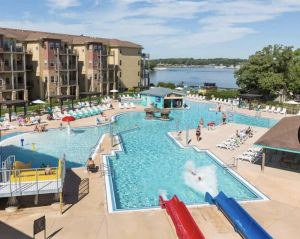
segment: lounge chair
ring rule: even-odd
[[[275,106],[272,106],[271,109],[267,110],[269,111],[267,112],[274,113],[275,109]]]
[[[268,105],[263,109],[261,110],[264,112],[268,112],[270,110],[270,106]]]
[[[119,108],[120,109],[124,109],[124,107],[122,103],[120,103],[118,104]]]
[[[129,107],[128,103],[124,103],[124,107],[127,109],[130,109],[130,105]]]
[[[130,102],[131,109],[132,108],[136,108],[135,104],[132,102]]]
[[[288,109],[284,108],[280,111],[280,114],[286,114],[287,110]]]
[[[276,111],[275,109],[274,112],[275,113],[280,113],[282,109],[280,108],[282,107],[277,107]]]
[[[101,118],[103,117],[99,118],[96,118],[96,123],[97,125],[106,123],[106,122],[105,118]]]

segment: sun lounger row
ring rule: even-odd
[[[119,103],[118,107],[120,108],[118,109],[125,109],[136,108],[135,104],[132,102],[128,103]]]
[[[1,122],[0,125],[0,130],[7,130],[14,129],[17,127],[10,124],[9,123],[4,121],[5,122]]]
[[[217,98],[213,98],[212,97],[211,102],[216,103],[229,104],[233,104],[236,105],[234,104],[235,102],[235,101],[228,99]]]
[[[127,95],[123,94],[124,95],[120,95],[120,97],[123,101],[123,99],[126,100],[127,99],[140,98],[140,94],[135,95],[137,94],[133,94],[131,97],[128,93]]]
[[[236,132],[237,133],[230,136],[230,137],[219,144],[218,144],[215,146],[219,148],[233,150],[238,147],[242,144],[249,138],[253,136],[253,129],[252,131],[251,127],[248,127]]]
[[[286,114],[287,110],[286,108],[278,107],[277,106],[277,110],[275,106],[270,107],[268,104],[264,109],[262,109],[263,112],[278,113],[282,114]]]
[[[242,154],[236,157],[236,159],[245,161],[249,161],[249,162],[253,163],[260,159],[261,159],[262,155],[262,148],[258,148],[259,147],[255,148],[250,148]]]
[[[196,100],[205,100],[206,98],[206,96],[199,95],[193,94],[188,94],[187,97],[188,98]]]

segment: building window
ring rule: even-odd
[[[138,70],[138,76],[140,76],[140,72]]]
[[[49,48],[52,49],[54,49],[54,43],[52,42],[49,43]]]
[[[51,83],[54,83],[54,76],[51,76]]]
[[[97,79],[97,74],[95,74],[94,79]]]
[[[122,61],[121,59],[119,65],[121,66],[122,65]]]
[[[45,79],[45,83],[47,83],[48,80],[46,75]]]
[[[10,79],[8,78],[7,77],[5,81],[7,86],[8,85],[10,84]]]
[[[122,50],[120,49],[119,53],[120,51],[120,54],[122,54]]]
[[[120,79],[122,76],[122,72],[120,72]]]
[[[138,65],[140,65],[140,60],[138,60]]]

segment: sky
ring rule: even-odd
[[[152,59],[160,58],[177,57],[212,58],[216,57],[245,58],[266,46],[272,44],[281,44],[300,48],[300,0],[8,0],[1,0],[1,10],[0,27],[6,27],[74,34],[81,34],[94,36],[127,40],[140,44],[144,47],[144,52],[149,53]]]

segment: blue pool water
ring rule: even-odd
[[[123,143],[124,151],[118,152],[116,157],[112,157],[108,160],[114,174],[112,179],[116,205],[116,209],[148,208],[158,205],[158,195],[163,191],[169,196],[176,194],[187,204],[204,203],[204,195],[186,185],[183,178],[184,168],[187,161],[193,161],[197,167],[209,166],[214,168],[217,180],[217,188],[224,191],[227,195],[239,200],[256,199],[260,197],[247,187],[227,170],[222,167],[206,152],[198,152],[193,149],[181,149],[167,136],[167,132],[179,129],[195,128],[201,116],[205,122],[212,121],[221,122],[221,114],[209,110],[213,105],[187,102],[192,107],[188,110],[176,110],[171,113],[172,121],[148,121],[144,119],[144,113],[129,113],[118,116],[113,128],[114,133],[119,133]],[[78,167],[84,165],[88,157],[94,150],[97,143],[103,134],[108,132],[108,126],[94,126],[96,127],[76,128],[69,135],[67,130],[50,130],[44,133],[32,133],[19,135],[9,138],[2,143],[2,154],[4,158],[11,154],[16,155],[16,159],[27,162],[31,161],[34,167],[38,167],[43,163],[55,166],[58,159],[65,153],[68,167]],[[268,127],[274,125],[276,121],[263,118],[257,118],[234,113],[230,120],[237,123],[244,123],[255,126]],[[137,130],[125,131],[136,126],[140,126]],[[24,139],[25,145],[21,148],[21,138]]]

